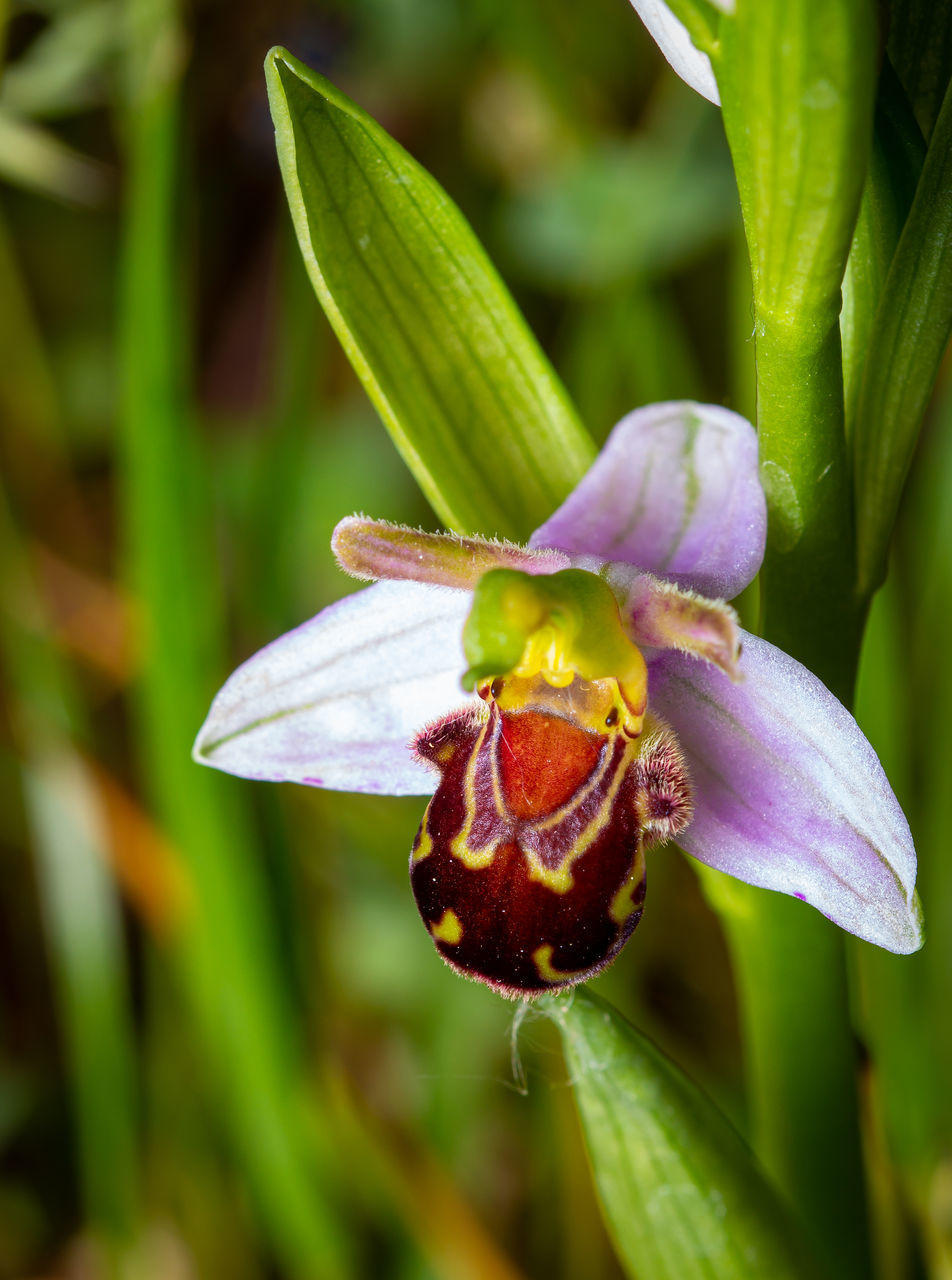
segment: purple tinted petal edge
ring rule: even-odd
[[[908,824],[875,753],[851,715],[811,672],[766,641],[745,634],[741,670],[744,682],[735,685],[714,668],[672,652],[652,656],[649,681],[650,706],[675,728],[687,760],[695,796],[695,817],[678,842],[698,860],[752,884],[790,894],[808,902],[846,930],[893,952],[910,953],[922,945],[921,924],[915,890],[916,856]]]
[[[766,534],[766,503],[758,471],[757,436],[749,421],[723,407],[682,401],[656,404],[634,411],[617,424],[591,468],[558,510],[531,536],[532,547],[557,547],[577,557],[586,555],[627,562],[711,598],[732,599],[752,580],[762,563]]]

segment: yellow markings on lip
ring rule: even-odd
[[[451,760],[457,749],[457,745],[452,742],[447,742],[436,749],[433,757],[434,763],[443,768],[447,766]]]
[[[449,852],[470,870],[480,870],[492,865],[500,842],[497,838],[481,848],[472,848],[469,843],[477,808],[476,783],[476,767],[487,736],[494,731],[492,721],[487,719],[471,751],[464,777],[464,804],[466,818],[460,831],[449,843]],[[501,787],[494,755],[490,763],[494,799],[497,815],[501,818],[503,814]]]
[[[432,853],[434,845],[427,826],[427,815],[425,815],[417,836],[411,859],[413,865],[417,864]]]
[[[561,971],[554,968],[551,963],[554,947],[550,944],[542,944],[532,954],[532,960],[541,980],[548,983],[555,984],[561,983],[582,977],[588,971],[584,969],[572,971]]]
[[[450,851],[453,857],[457,858],[468,870],[481,870],[491,865],[498,849],[498,841],[479,850],[470,850],[462,837],[458,837],[450,842]]]
[[[613,922],[620,926],[624,924],[631,916],[641,909],[641,903],[634,902],[634,894],[642,883],[644,878],[644,859],[640,850],[629,876],[616,893],[609,907],[609,916]]]
[[[446,909],[439,922],[428,927],[433,938],[448,945],[457,945],[463,938],[463,927],[458,917],[454,911]]]
[[[534,851],[526,849],[525,854],[529,869],[529,876],[530,880],[540,884],[554,893],[563,895],[571,891],[574,886],[574,878],[571,871],[571,867],[577,856],[574,850],[572,856],[567,856],[561,865],[555,869],[548,868],[544,866]]]

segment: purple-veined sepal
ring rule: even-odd
[[[215,699],[192,753],[197,761],[243,777],[273,781],[288,781],[332,789],[399,795],[432,793],[434,778],[410,750],[412,741],[425,725],[468,702],[458,681],[465,664],[460,635],[471,601],[470,593],[416,582],[381,582],[346,597],[252,656],[232,674]]]
[[[720,670],[669,649],[649,659],[650,706],[674,725],[691,773],[695,802],[695,819],[678,841],[687,852],[706,864],[756,886],[777,890],[807,901],[842,928],[887,950],[907,955],[922,945],[920,910],[915,893],[916,857],[909,826],[875,753],[852,716],[817,677],[790,656],[760,638],[743,633],[742,681],[734,684]]]
[[[589,556],[634,566],[713,599],[730,600],[752,581],[762,563],[766,534],[766,503],[759,476],[756,431],[746,419],[720,406],[683,401],[650,405],[629,414],[617,424],[591,468],[557,511],[533,535],[529,543],[533,548],[558,547],[574,557]]]

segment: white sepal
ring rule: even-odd
[[[247,778],[294,782],[333,789],[390,794],[430,794],[437,777],[413,756],[410,743],[422,727],[468,701],[459,680],[466,665],[461,646],[462,626],[472,600],[468,592],[412,582],[382,582],[348,596],[258,652],[235,671],[218,694],[196,741],[195,760]]]

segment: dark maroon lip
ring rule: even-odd
[[[689,789],[674,737],[663,725],[648,732],[643,742],[633,742],[620,731],[597,734],[563,716],[528,708],[505,712],[493,701],[485,714],[464,713],[447,719],[421,737],[416,750],[440,770],[440,781],[417,835],[410,870],[416,904],[440,954],[456,970],[510,997],[530,996],[571,986],[592,977],[614,960],[641,919],[645,890],[645,849],[686,822],[690,813]]]

